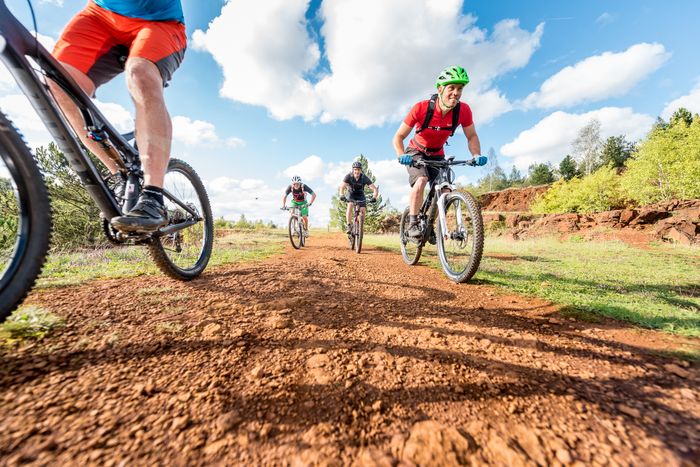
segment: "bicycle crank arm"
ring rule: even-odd
[[[179,223],[167,226],[160,229],[157,232],[158,235],[166,235],[174,233],[196,224],[202,220],[192,220]]]

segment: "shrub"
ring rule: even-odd
[[[657,125],[642,143],[634,157],[626,162],[627,169],[622,176],[621,187],[624,194],[630,199],[643,205],[673,198],[687,199],[700,198],[700,118],[696,116],[690,121],[686,118],[672,118],[668,125]]]
[[[583,178],[576,177],[568,181],[562,179],[554,183],[551,188],[539,197],[531,206],[531,211],[537,213],[565,213],[569,212],[586,213],[604,211],[624,206],[624,199],[619,186],[620,180],[613,167],[602,167],[588,176]]]

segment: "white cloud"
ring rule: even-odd
[[[300,176],[304,181],[317,179],[323,176],[324,172],[324,167],[325,165],[322,159],[316,155],[311,155],[297,164],[290,166],[282,172],[289,178],[296,175]]]
[[[209,122],[201,120],[193,120],[185,116],[176,116],[172,118],[173,134],[173,140],[181,142],[187,145],[193,146],[203,144],[215,144],[219,142],[219,137],[217,136],[215,126]]]
[[[662,111],[661,116],[665,119],[669,119],[673,113],[681,107],[684,107],[692,113],[700,113],[700,81],[699,79],[695,86],[690,92],[690,93],[680,97],[668,103]]]
[[[40,0],[39,4],[40,3],[45,4],[51,4],[55,5],[59,7],[63,7],[64,3],[64,0]]]
[[[635,140],[644,136],[655,120],[649,115],[636,113],[630,108],[605,107],[598,110],[580,114],[573,114],[560,111],[555,112],[546,117],[531,128],[522,132],[511,142],[501,147],[500,153],[513,159],[512,163],[520,170],[526,170],[530,164],[544,162],[558,163],[565,155],[571,152],[571,144],[577,136],[580,129],[593,119],[597,119],[601,124],[601,135],[603,139],[616,135],[625,135],[628,140]]]
[[[228,147],[235,148],[242,147],[246,145],[246,143],[243,139],[235,137],[231,137],[226,140],[226,144]]]
[[[436,1],[420,0],[358,0],[351,2],[340,0],[324,0],[319,13],[323,23],[320,33],[323,37],[328,70],[319,71],[321,55],[317,40],[308,33],[305,15],[309,4],[308,0],[270,0],[253,4],[242,0],[231,0],[223,8],[220,16],[211,22],[206,32],[194,31],[193,42],[195,49],[208,51],[223,68],[224,80],[220,95],[244,103],[266,107],[274,118],[286,119],[298,116],[308,120],[317,119],[322,122],[346,120],[361,128],[401,119],[411,104],[428,96],[438,72],[447,65],[458,63],[466,65],[473,82],[465,89],[464,100],[473,107],[476,122],[484,123],[511,108],[507,99],[493,84],[493,80],[505,73],[524,66],[539,46],[543,24],[531,32],[521,29],[516,19],[498,22],[490,35],[475,25],[476,18],[462,13],[463,0]]]
[[[134,118],[129,110],[117,103],[104,102],[94,99],[93,101],[98,108],[104,115],[106,118],[119,132],[124,133],[129,132],[134,130]]]
[[[284,120],[298,115],[310,120],[318,111],[318,102],[311,85],[303,76],[317,65],[320,55],[318,47],[309,37],[305,26],[304,15],[308,6],[308,0],[268,0],[261,2],[252,2],[245,0],[231,0],[222,8],[221,15],[211,22],[206,32],[198,30],[193,33],[193,45],[195,49],[208,50],[223,67],[224,82],[219,94],[225,97],[248,104],[264,105],[275,118]]]
[[[10,73],[4,65],[5,64],[0,63],[0,91],[18,90],[14,79]],[[41,34],[38,34],[38,41],[49,51],[51,51],[57,41],[53,37]],[[34,60],[30,58],[30,62],[36,66]],[[34,35],[33,30],[30,34]]]
[[[53,139],[27,99],[23,94],[13,94],[0,97],[0,108],[7,113],[9,117],[22,134],[31,149],[35,149],[40,146],[46,146]]]
[[[607,12],[603,12],[596,20],[596,23],[600,25],[606,25],[612,23],[616,18],[615,16]]]
[[[532,93],[523,100],[522,105],[528,108],[534,107],[545,108],[573,106],[578,103],[596,101],[626,94],[641,81],[660,67],[671,56],[661,44],[640,43],[632,46],[623,52],[617,53],[608,52],[587,58],[571,66],[566,67],[545,81],[538,92]]]

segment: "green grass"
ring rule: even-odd
[[[55,252],[50,255],[38,281],[38,287],[56,287],[80,284],[93,279],[120,278],[133,277],[146,274],[156,274],[160,272],[152,261],[146,248],[142,246],[130,246],[126,247],[111,247],[75,252]],[[224,238],[216,238],[212,256],[207,267],[208,269],[225,264],[263,259],[282,252],[287,238],[286,230],[279,229],[262,232],[237,233]],[[139,293],[146,295],[155,292],[146,290]]]
[[[53,329],[64,326],[63,320],[44,308],[36,306],[23,306],[18,309],[4,322],[0,326],[0,342],[11,343],[30,339],[37,340],[42,338]]]
[[[544,238],[521,241],[514,241],[501,238],[487,238],[481,266],[473,280],[492,285],[523,294],[543,298],[563,306],[564,315],[586,320],[594,320],[596,315],[627,321],[645,327],[689,337],[700,337],[700,249],[676,246],[656,245],[647,250],[629,246],[621,242],[588,242],[579,237],[568,241]],[[364,242],[399,252],[398,237],[366,236]],[[435,247],[430,246],[425,249],[422,261],[436,268],[440,268]]]

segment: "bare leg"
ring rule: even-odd
[[[307,231],[308,229],[308,216],[303,216],[303,218],[304,227]]]
[[[172,123],[164,101],[162,77],[155,64],[145,59],[135,57],[128,60],[126,66],[126,74],[127,86],[135,106],[136,114],[136,139],[144,171],[144,184],[153,186],[162,187],[170,155],[172,131]]]
[[[409,215],[417,215],[420,209],[423,202],[423,193],[428,181],[427,177],[419,177],[414,184],[410,193],[409,200]]]
[[[351,202],[347,203],[346,218],[347,224],[350,224],[352,221],[351,216],[353,205],[353,203],[349,203]]]
[[[78,108],[69,96],[52,80],[48,80],[49,87],[57,103],[63,112],[66,118],[76,134],[87,148],[98,157],[101,162],[106,166],[111,173],[115,173],[119,170],[116,163],[104,153],[100,144],[86,137],[85,123]],[[65,69],[88,96],[93,96],[95,89],[95,85],[89,77],[73,66],[62,62]]]

